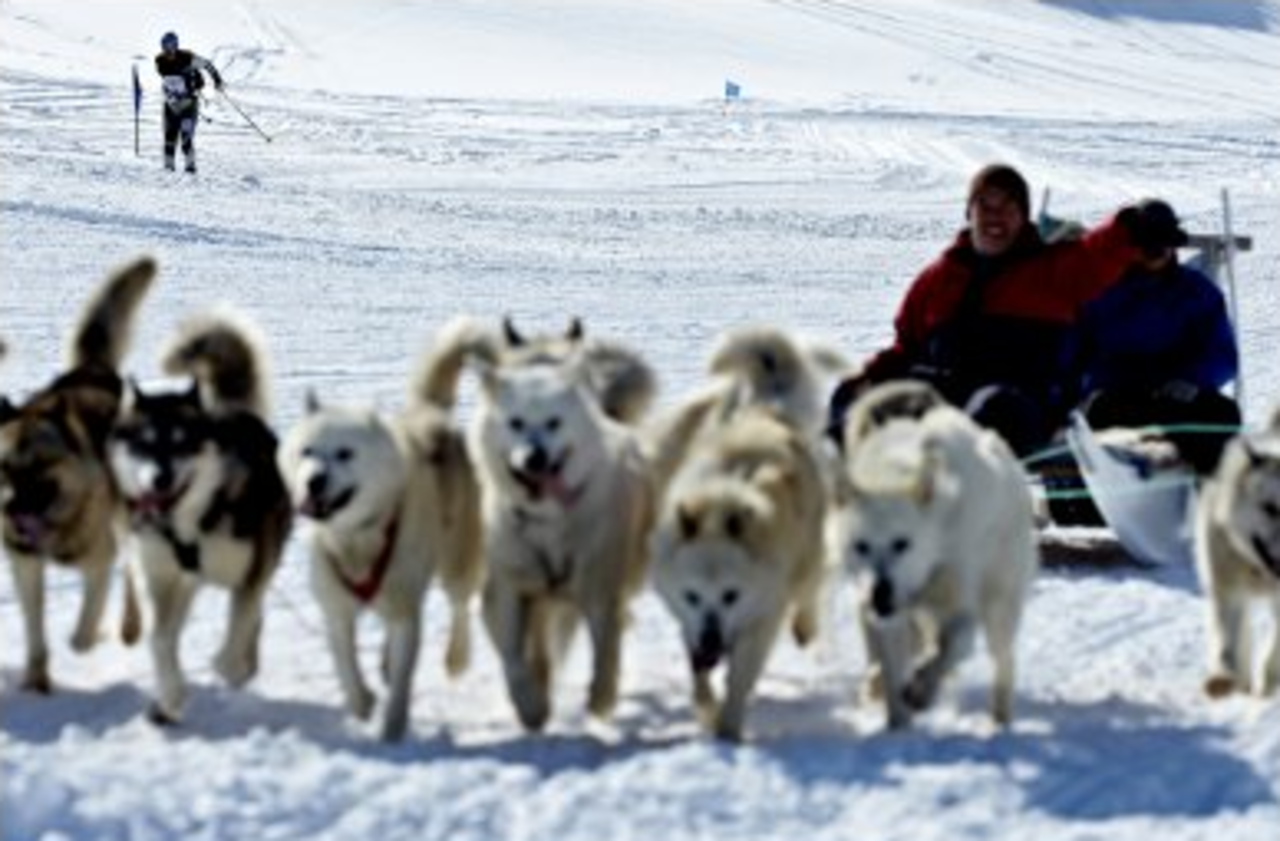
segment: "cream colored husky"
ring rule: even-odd
[[[1254,690],[1258,695],[1272,695],[1280,684],[1280,431],[1271,431],[1239,436],[1228,445],[1215,476],[1200,490],[1196,522],[1196,557],[1198,573],[1208,601],[1208,675],[1204,684],[1205,693],[1216,698],[1233,692]],[[1259,604],[1271,612],[1271,638],[1262,657],[1262,668],[1255,681],[1251,609]]]
[[[479,359],[482,386],[470,438],[483,488],[484,543],[489,574],[484,596],[485,623],[501,659],[511,701],[524,728],[539,731],[550,717],[554,673],[572,627],[584,619],[592,642],[592,672],[587,709],[598,718],[610,716],[618,695],[622,639],[628,602],[643,583],[646,566],[645,540],[652,522],[654,501],[650,475],[634,430],[608,417],[589,379],[589,360],[574,352],[565,357],[495,365]]]
[[[820,595],[825,572],[823,538],[826,497],[822,471],[809,436],[777,418],[768,408],[744,409],[722,425],[706,433],[669,484],[652,541],[654,585],[680,627],[692,671],[694,703],[703,722],[717,737],[741,740],[748,703],[780,629],[789,618],[796,643],[806,645],[817,633]],[[716,699],[710,672],[723,661],[727,666],[723,705]]]
[[[1000,725],[1011,721],[1015,638],[1028,590],[1038,565],[1031,499],[1021,467],[1005,443],[993,432],[980,429],[966,415],[948,406],[937,406],[917,418],[894,419],[868,432],[846,452],[834,532],[839,557],[858,585],[862,619],[874,665],[881,667],[889,725],[896,728],[908,725],[913,711],[930,707],[944,679],[969,652],[978,629],[982,629],[994,666],[991,714]]]
[[[457,323],[444,331],[427,356],[416,381],[408,411],[388,419],[367,408],[324,406],[310,397],[307,415],[288,433],[279,458],[296,510],[312,522],[312,586],[325,616],[331,649],[349,712],[362,721],[371,715],[375,697],[363,678],[357,657],[356,626],[360,613],[375,613],[386,627],[385,661],[388,690],[381,730],[383,740],[400,740],[407,732],[422,623],[423,602],[432,579],[438,577],[453,610],[444,664],[450,676],[463,672],[469,661],[470,602],[479,590],[484,574],[480,543],[479,489],[461,431],[453,426],[450,415],[460,369],[474,338],[465,325]]]

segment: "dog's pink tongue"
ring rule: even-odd
[[[563,506],[568,507],[576,501],[577,495],[564,479],[562,474],[558,472],[556,474],[545,476],[540,483],[540,490],[542,494],[558,502]]]
[[[44,525],[43,519],[33,513],[14,514],[11,519],[14,528],[23,540],[31,544],[37,543],[43,535]]]

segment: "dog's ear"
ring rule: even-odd
[[[700,525],[698,513],[688,503],[682,502],[677,507],[676,515],[681,537],[687,541],[696,539]]]
[[[573,316],[565,333],[565,338],[572,343],[579,343],[584,337],[584,328],[581,318],[577,316]]]
[[[313,387],[308,387],[305,393],[304,400],[304,407],[306,414],[310,415],[318,412],[322,409],[322,405],[317,393]]]
[[[132,376],[125,378],[117,411],[117,416],[122,417],[133,414],[141,396],[141,389],[136,379]]]
[[[10,402],[7,396],[0,395],[0,424],[6,423],[18,415],[18,410],[16,406]]]
[[[199,380],[193,378],[189,387],[183,396],[185,400],[189,401],[204,409],[210,408],[204,399],[204,397]]]
[[[502,323],[504,339],[507,345],[513,348],[522,346],[527,343],[524,336],[518,332],[510,315],[504,315]]]

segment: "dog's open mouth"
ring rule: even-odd
[[[332,496],[320,495],[309,495],[298,505],[298,514],[320,522],[329,520],[349,504],[355,497],[355,488],[347,488]]]
[[[164,491],[152,490],[128,499],[128,505],[133,518],[138,521],[147,522],[161,519],[168,515],[186,492],[190,486],[190,479],[173,488]]]
[[[31,512],[10,512],[5,515],[9,526],[8,530],[10,543],[17,549],[34,552],[39,550],[50,530],[49,525],[45,518],[39,514]]]
[[[531,499],[535,501],[547,499],[557,502],[568,509],[582,496],[583,486],[572,487],[564,476],[564,468],[569,459],[570,451],[566,450],[560,458],[535,470],[508,465],[510,472],[517,483],[527,492]]]

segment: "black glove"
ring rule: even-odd
[[[1154,394],[1159,398],[1177,403],[1188,404],[1193,402],[1200,396],[1200,388],[1195,384],[1189,381],[1178,379],[1167,382],[1157,388]]]

